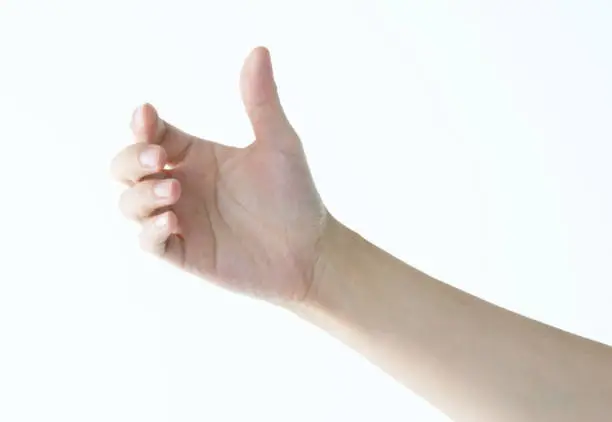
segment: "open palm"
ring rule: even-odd
[[[234,148],[194,137],[181,131],[159,118],[154,108],[147,104],[137,109],[131,125],[137,142],[119,153],[113,162],[113,171],[116,177],[131,186],[122,195],[120,206],[126,216],[143,222],[141,245],[186,270],[234,290],[269,298],[300,299],[306,295],[312,281],[314,268],[318,257],[318,244],[329,218],[313,183],[300,140],[286,118],[278,98],[268,51],[257,47],[246,60],[241,76],[241,89],[244,103],[257,140],[245,148]]]

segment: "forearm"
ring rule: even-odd
[[[490,421],[506,422],[525,421],[608,421],[612,414],[612,349],[528,319],[493,305],[436,280],[412,268],[369,243],[353,232],[333,222],[322,244],[323,253],[309,302],[293,310],[303,317],[318,325],[360,352],[405,385],[459,422]]]

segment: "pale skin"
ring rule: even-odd
[[[144,104],[134,112],[131,125],[136,141],[118,154],[111,165],[114,177],[128,186],[119,203],[125,216],[142,223],[141,246],[146,250],[207,281],[283,306],[342,340],[458,422],[571,421],[612,421],[612,348],[517,315],[454,288],[407,265],[362,238],[331,215],[322,202],[311,177],[300,138],[292,128],[282,108],[273,77],[269,53],[265,48],[256,48],[246,60],[241,75],[241,93],[256,140],[246,148],[229,147],[186,134],[160,118],[152,105]]]

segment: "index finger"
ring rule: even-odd
[[[168,163],[172,164],[176,164],[182,160],[196,138],[180,130],[169,124],[160,118],[155,108],[150,104],[146,103],[135,110],[132,116],[131,126],[136,142],[141,142],[157,144],[163,147],[167,155]]]

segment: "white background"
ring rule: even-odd
[[[347,421],[442,421],[446,418],[327,335],[281,311],[213,288],[152,259],[138,251],[137,228],[123,221],[115,207],[120,188],[109,179],[108,162],[130,139],[128,125],[132,108],[145,101],[154,103],[166,119],[197,135],[237,145],[246,145],[252,136],[240,102],[237,81],[242,61],[252,47],[262,44],[270,48],[286,110],[302,136],[316,180],[328,207],[345,223],[414,266],[448,282],[515,311],[603,342],[612,343],[612,270],[610,264],[612,230],[611,155],[612,127],[612,4],[608,0],[556,1],[293,1],[56,1],[0,0],[0,138],[3,163],[0,217],[0,421]]]

